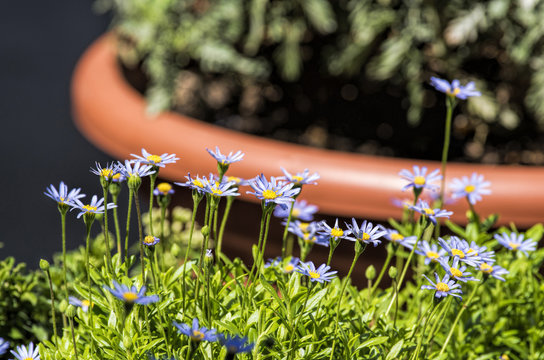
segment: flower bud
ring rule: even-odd
[[[44,271],[48,271],[50,267],[50,265],[48,261],[44,259],[41,259],[39,263],[40,268]]]
[[[204,225],[206,226],[202,227],[201,232],[204,237],[208,237],[210,233],[210,229],[208,225]]]
[[[61,300],[61,301],[59,305],[59,309],[61,313],[65,313],[68,305],[67,301],[65,299]]]
[[[369,265],[365,271],[365,276],[367,279],[368,280],[374,280],[376,277],[376,271],[374,266],[372,265]]]
[[[132,175],[128,178],[127,182],[129,189],[134,190],[132,191],[138,190],[142,182],[142,181],[139,175]]]
[[[398,271],[396,267],[392,266],[389,269],[388,274],[391,279],[396,279],[397,275],[398,275]]]
[[[72,318],[76,316],[77,312],[77,311],[76,307],[70,304],[70,305],[67,306],[65,313],[67,317]]]

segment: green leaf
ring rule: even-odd
[[[396,359],[402,348],[404,344],[404,340],[402,339],[396,343],[391,349],[386,358],[386,360],[391,360]]]

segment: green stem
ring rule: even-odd
[[[74,349],[75,360],[78,360],[78,356],[77,351],[75,337],[73,321],[73,318],[71,317],[70,316],[69,320],[71,332],[73,345]]]
[[[120,228],[118,216],[118,210],[117,206],[113,208],[114,222],[116,234],[117,249],[118,259],[118,264],[120,265],[122,255],[121,251],[122,251]],[[118,205],[118,195],[114,195],[112,196],[113,200],[113,204]]]
[[[146,281],[144,280],[146,279],[145,272],[145,261],[144,257],[143,238],[143,231],[141,218],[141,214],[137,190],[133,190],[133,191],[135,202],[137,213],[139,236],[140,259],[141,263],[142,285],[145,285]]]
[[[217,243],[215,257],[216,255],[216,263],[219,264],[220,262],[221,256],[222,244],[224,232],[226,225],[227,220],[230,213],[231,207],[234,200],[234,196],[229,196],[228,198],[227,196],[227,201],[223,216],[220,227]]]
[[[104,237],[106,249],[106,271],[114,275],[112,268],[111,253],[111,248],[109,242],[108,219],[108,206],[107,199],[108,191],[108,187],[104,185],[103,189],[104,203],[104,214],[103,218],[104,224]]]
[[[253,278],[253,273],[256,266],[258,262],[260,249],[261,247],[264,232],[265,224],[267,216],[267,211],[263,204],[263,210],[261,218],[260,227],[257,249],[257,257],[254,261],[251,270],[250,269],[248,280],[250,284]]]
[[[51,277],[50,272],[51,271],[47,270],[45,271],[47,276],[50,290],[51,302],[51,308],[52,324],[54,336],[54,340],[53,341],[56,347],[57,345],[57,336],[58,338],[57,331],[56,323],[55,304],[55,299]]]
[[[455,100],[448,95],[446,98],[446,105],[447,109],[446,118],[443,147],[441,161],[441,170],[442,176],[439,202],[441,208],[444,202],[444,198],[446,178],[446,168],[447,162],[450,143],[452,117],[453,109],[455,106]]]
[[[418,339],[417,345],[415,350],[411,357],[409,358],[412,358],[417,359],[419,356],[419,352],[421,348],[422,342],[423,339],[425,335],[425,331],[428,324],[434,313],[438,307],[434,299],[434,295],[433,294],[432,302],[433,302],[429,309],[427,311],[428,317],[424,317],[424,324],[421,335]]]
[[[150,235],[154,236],[153,225],[153,219],[152,215],[153,209],[153,202],[154,192],[153,194],[154,189],[155,181],[158,175],[159,169],[157,166],[154,166],[155,173],[151,174],[150,177],[150,189],[149,210],[149,223]]]
[[[65,299],[68,303],[68,290],[66,270],[66,216],[66,212],[61,212],[61,217],[62,237],[62,241],[63,263],[63,271],[64,291]]]
[[[129,263],[128,246],[129,238],[130,220],[131,214],[132,200],[133,192],[134,191],[130,190],[129,193],[127,218],[126,223],[125,247],[125,256],[126,274],[128,277],[129,267]]]
[[[393,245],[389,245],[387,251],[387,256],[379,275],[372,288],[372,289],[370,293],[371,298],[372,296],[381,282],[382,279],[385,273],[385,272],[389,265],[391,260],[395,254],[396,253],[396,249]]]
[[[439,329],[439,325],[443,324],[443,320],[445,315],[446,315],[448,310],[451,305],[453,297],[451,295],[447,300],[447,302],[442,308],[432,326],[429,334],[426,341],[427,347],[434,336],[435,332]],[[426,358],[428,358],[429,351],[431,351],[432,347],[432,343],[431,343],[426,352]]]
[[[299,316],[296,317],[293,325],[290,342],[289,349],[290,349],[289,358],[287,359],[294,359],[295,346],[293,346],[294,339],[296,335],[299,320],[303,317],[306,306],[310,296],[312,286],[311,285],[312,283],[310,282],[304,302]]]
[[[268,237],[270,220],[271,220],[272,211],[268,211],[265,224],[265,229],[263,237],[263,242],[261,251],[259,251],[258,263],[257,264],[256,274],[259,273],[264,259],[264,255],[266,247],[267,239]]]
[[[290,206],[290,209],[286,224],[284,230],[282,240],[282,258],[284,259],[286,256],[286,247],[288,231],[288,228],[291,220],[295,202],[293,201]]]
[[[91,350],[94,351],[94,345],[93,347],[94,342],[92,339],[92,334],[94,327],[93,306],[92,295],[92,291],[90,271],[90,261],[89,257],[90,249],[90,233],[92,222],[86,224],[86,250],[85,254],[86,258],[87,282],[88,288],[88,295],[89,305],[88,310],[90,319],[91,339]],[[69,320],[72,321],[72,319]]]
[[[185,254],[183,266],[183,281],[182,279],[183,284],[182,291],[182,312],[185,313],[186,301],[186,273],[185,275],[187,260],[188,262],[189,251],[191,247],[192,239],[193,235],[196,216],[197,211],[200,201],[194,198],[192,215],[190,231],[189,238]]]

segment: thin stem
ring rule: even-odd
[[[133,191],[137,213],[138,224],[139,236],[140,258],[141,262],[142,285],[145,285],[146,281],[144,280],[146,279],[145,274],[145,261],[144,257],[143,238],[143,231],[141,217],[141,213],[139,203],[138,194],[137,190],[133,190]]]
[[[93,308],[92,293],[91,279],[90,272],[90,261],[89,257],[90,249],[90,233],[92,222],[87,224],[86,225],[86,250],[85,254],[86,258],[87,282],[88,288],[88,295],[89,305],[88,310],[90,318],[90,325],[91,333],[93,332],[94,326]],[[94,351],[94,345],[93,347],[94,342],[92,339],[92,333],[91,335],[91,350]],[[70,318],[70,323],[72,320]]]
[[[108,186],[103,186],[104,206],[104,214],[103,218],[104,224],[104,237],[106,248],[106,271],[109,273],[114,274],[112,269],[111,252],[111,248],[109,242],[108,219],[108,205],[107,200],[108,190]]]
[[[292,216],[292,215],[294,208],[294,202],[292,202],[290,206],[290,210],[289,213],[284,230],[282,240],[282,258],[285,258],[286,256],[286,245],[287,241],[288,229]]]
[[[153,219],[152,215],[153,209],[153,202],[154,192],[153,194],[154,189],[155,181],[158,175],[159,169],[157,166],[154,166],[155,173],[151,174],[150,177],[150,189],[149,210],[149,223],[150,235],[154,236],[153,225]]]
[[[128,276],[129,269],[129,265],[128,244],[129,239],[130,221],[131,213],[132,201],[133,191],[131,190],[130,189],[129,193],[127,218],[126,223],[125,247],[125,257],[126,271],[126,275]]]
[[[117,206],[113,208],[114,222],[116,234],[117,249],[118,259],[118,264],[120,264],[122,255],[121,251],[122,251],[120,228],[118,216],[118,211]],[[116,206],[118,203],[118,195],[112,195],[113,201],[113,202]]]
[[[447,302],[442,308],[432,326],[429,334],[426,340],[426,343],[428,347],[426,353],[426,358],[428,358],[429,351],[431,351],[432,347],[432,342],[429,347],[429,343],[433,338],[435,333],[439,328],[439,324],[440,326],[443,322],[444,317],[449,309],[451,305],[453,297],[451,296],[447,298]]]
[[[299,316],[296,317],[294,322],[292,331],[291,336],[289,348],[290,349],[289,358],[287,359],[292,359],[294,358],[294,354],[295,348],[293,345],[294,339],[297,332],[297,329],[299,320],[303,317],[306,306],[309,299],[312,287],[310,282],[308,286],[308,288],[306,296]]]
[[[446,168],[447,162],[450,143],[452,117],[453,109],[455,106],[455,100],[448,96],[446,98],[446,104],[447,110],[444,136],[443,151],[442,149],[441,168],[442,178],[441,182],[440,195],[439,201],[440,203],[440,208],[444,202],[444,198],[446,178]]]
[[[263,210],[261,218],[260,227],[257,249],[258,253],[259,253],[261,247],[263,236],[265,226],[265,222],[267,217],[267,212],[265,207],[263,205]],[[259,256],[257,253],[257,257],[254,261],[251,269],[249,273],[248,282],[249,280],[250,283],[253,278],[253,272],[258,262]]]
[[[73,322],[73,318],[71,317],[70,316],[69,320],[71,332],[73,345],[74,348],[75,360],[78,360],[78,357],[76,345],[75,336]]]
[[[64,291],[65,299],[68,303],[68,287],[67,283],[66,266],[66,218],[66,212],[61,211],[61,219],[62,237],[62,241],[63,263],[63,271]]]
[[[192,216],[191,220],[191,224],[189,238],[185,254],[183,266],[183,273],[182,302],[182,312],[185,313],[186,300],[186,277],[185,273],[186,269],[186,265],[188,260],[189,251],[191,247],[192,239],[193,235],[196,216],[197,211],[200,201],[196,201],[196,199],[194,199]]]
[[[219,264],[221,258],[222,242],[227,220],[230,213],[230,211],[232,204],[234,200],[234,196],[229,196],[228,198],[227,196],[227,201],[220,227],[217,243],[215,256],[216,254],[216,263]]]
[[[372,289],[370,293],[371,298],[372,296],[376,290],[380,283],[385,273],[385,272],[389,265],[392,258],[396,252],[396,248],[392,245],[388,246],[386,259],[383,265],[379,275],[372,288]]]
[[[56,347],[57,345],[57,336],[58,338],[57,331],[56,323],[55,304],[55,299],[51,277],[50,272],[51,271],[47,270],[45,271],[47,276],[50,290],[51,302],[51,308],[52,324],[54,336],[54,343]]]
[[[421,335],[418,339],[417,345],[415,350],[411,357],[412,358],[417,359],[419,356],[419,352],[421,348],[422,342],[423,339],[425,335],[425,331],[428,324],[434,313],[438,307],[434,300],[434,294],[432,299],[433,303],[427,311],[428,315],[428,317],[424,317],[424,324]]]

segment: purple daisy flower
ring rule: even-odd
[[[205,327],[200,327],[198,319],[194,318],[191,326],[186,324],[181,324],[174,321],[173,325],[178,329],[179,333],[186,335],[190,338],[190,340],[195,342],[208,341],[213,342],[219,340],[215,329],[208,329]]]
[[[505,279],[501,276],[507,274],[510,272],[500,266],[496,265],[494,265],[484,262],[482,262],[479,267],[480,271],[482,271],[485,275],[494,277],[494,278],[499,280],[501,281],[505,281]]]
[[[133,161],[125,160],[124,164],[119,162],[117,167],[119,172],[126,178],[130,180],[131,178],[135,179],[136,178],[141,178],[155,173],[157,171],[153,170],[153,165],[147,165],[139,161]]]
[[[352,235],[345,238],[352,241],[359,241],[367,244],[372,243],[375,247],[381,243],[379,238],[387,234],[387,231],[383,229],[381,225],[373,226],[372,222],[363,221],[360,227],[358,225],[355,219],[352,218],[352,225],[346,224],[346,225]]]
[[[244,156],[244,152],[243,154],[240,149],[235,153],[231,152],[227,155],[222,154],[218,146],[216,146],[215,152],[207,148],[206,149],[209,154],[220,164],[223,165],[229,165],[232,163],[237,162],[242,160]]]
[[[456,236],[451,236],[449,240],[447,241],[440,237],[438,238],[438,242],[442,247],[445,250],[453,257],[457,257],[463,262],[470,266],[477,267],[481,260],[481,259],[477,252],[473,251],[469,251],[470,247],[467,241],[461,239]]]
[[[171,184],[164,182],[162,182],[157,185],[153,192],[154,196],[165,196],[170,195],[175,193],[175,192]]]
[[[455,97],[464,100],[468,98],[468,97],[481,96],[481,93],[475,89],[475,83],[470,81],[467,85],[463,86],[460,85],[460,81],[456,79],[451,82],[451,84],[446,80],[437,78],[435,77],[431,77],[431,85],[437,90],[446,94],[451,97]]]
[[[29,342],[31,343],[26,347],[22,345],[21,346],[17,346],[16,350],[11,350],[11,353],[15,356],[16,360],[40,360],[40,356],[39,354],[38,347],[34,347],[34,346],[33,342]]]
[[[67,186],[62,180],[59,185],[58,191],[52,184],[46,189],[45,195],[54,200],[59,204],[69,205],[76,200],[82,198],[86,196],[85,194],[80,194],[81,190],[80,188],[76,188],[69,191]]]
[[[139,160],[133,160],[130,162],[140,162],[144,164],[150,165],[154,167],[165,167],[166,164],[175,163],[178,159],[175,154],[164,153],[161,155],[155,155],[148,152],[142,148],[142,156],[134,154],[130,154]]]
[[[341,239],[346,239],[349,234],[350,236],[351,232],[349,229],[345,230],[341,229],[338,224],[338,218],[337,218],[333,227],[331,227],[324,221],[319,222],[318,224],[319,234],[323,235],[336,240]]]
[[[327,272],[331,268],[325,264],[320,265],[316,270],[314,263],[310,261],[305,263],[300,263],[296,271],[300,273],[309,277],[311,282],[317,282],[321,283],[326,282],[330,282],[334,278],[337,271],[333,271]]]
[[[288,172],[283,168],[281,168],[281,169],[284,174],[284,179],[285,179],[292,183],[296,186],[300,186],[305,184],[309,184],[318,185],[315,181],[319,179],[321,176],[317,173],[310,175],[308,169],[305,169],[302,173],[300,172],[296,173],[296,175],[293,175]]]
[[[423,240],[419,242],[417,247],[415,251],[416,253],[425,257],[425,264],[427,265],[432,262],[438,262],[440,258],[444,257],[448,253],[443,248],[439,248],[437,244],[429,244],[429,241]]]
[[[454,178],[450,184],[450,186],[452,193],[452,197],[457,198],[461,198],[466,197],[470,204],[474,205],[478,201],[482,200],[482,195],[487,195],[491,194],[491,190],[487,188],[492,184],[489,182],[484,180],[483,176],[476,173],[473,173],[470,179],[464,175],[461,179]]]
[[[522,252],[526,256],[528,256],[528,252],[536,250],[537,242],[529,238],[524,240],[524,234],[517,234],[513,232],[509,234],[504,232],[501,234],[495,234],[494,237],[500,244],[506,248],[514,251],[518,251]]]
[[[417,241],[417,236],[405,236],[401,234],[396,230],[386,228],[385,231],[387,232],[384,236],[386,239],[393,243],[398,244],[411,250],[416,243]]]
[[[404,191],[411,187],[412,187],[416,190],[421,190],[425,188],[432,190],[436,190],[440,187],[431,183],[438,181],[442,179],[442,175],[439,174],[439,169],[435,169],[435,170],[428,174],[427,173],[427,168],[424,166],[420,168],[416,165],[413,166],[413,173],[406,169],[404,169],[399,172],[399,176],[410,182],[407,185],[403,187],[402,191]]]
[[[237,335],[233,337],[229,335],[220,335],[219,338],[220,343],[227,349],[227,354],[233,354],[249,352],[252,350],[255,344],[253,343],[248,343],[248,339],[245,337],[241,337]]]
[[[104,285],[104,288],[108,290],[114,296],[128,304],[148,305],[159,301],[159,296],[155,295],[145,296],[146,289],[143,285],[139,291],[136,286],[133,285],[130,289],[126,284],[120,284],[114,280],[113,282],[114,289]]]
[[[470,281],[480,281],[474,277],[473,277],[471,273],[466,271],[467,267],[465,265],[459,266],[459,257],[454,257],[451,267],[448,262],[449,258],[443,258],[439,260],[440,265],[442,266],[449,276],[459,281],[465,282]]]
[[[309,204],[304,200],[296,200],[293,205],[289,205],[287,209],[282,208],[280,207],[276,207],[273,214],[279,218],[288,218],[289,216],[291,206],[293,206],[292,217],[298,219],[305,221],[312,221],[315,213],[317,212],[318,208],[317,206]]]
[[[6,353],[9,348],[10,344],[9,342],[0,337],[0,355],[2,355]]]
[[[81,211],[77,216],[78,219],[83,215],[88,213],[97,214],[102,214],[107,207],[107,211],[108,210],[118,207],[113,203],[108,203],[107,206],[103,205],[104,198],[99,198],[94,194],[89,204],[83,204],[79,199],[75,199],[75,201],[71,204],[72,208],[71,210],[77,209]]]
[[[300,188],[294,188],[294,183],[285,183],[281,181],[278,182],[275,177],[271,177],[270,181],[267,180],[265,176],[261,174],[253,180],[250,185],[255,192],[247,191],[248,194],[252,194],[263,201],[265,206],[267,206],[272,203],[277,204],[284,208],[294,201],[294,197],[300,192]]]
[[[454,282],[454,280],[450,280],[450,276],[446,274],[441,280],[437,273],[435,273],[435,283],[425,275],[423,275],[432,285],[422,285],[421,289],[435,290],[435,297],[439,298],[448,296],[448,295],[456,297],[462,300],[462,297],[458,294],[462,294],[462,290],[460,288],[460,284]]]
[[[409,208],[418,212],[428,218],[435,226],[437,222],[436,218],[449,218],[449,216],[453,214],[453,212],[437,208],[432,209],[427,202],[423,200],[419,200],[417,205],[413,206],[413,205]]]

